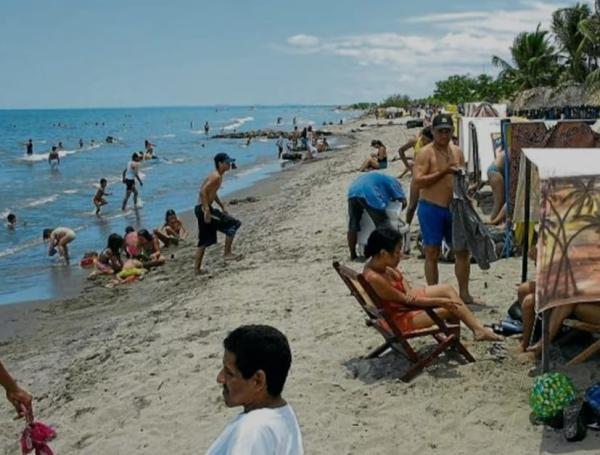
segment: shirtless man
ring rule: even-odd
[[[240,221],[230,216],[227,212],[217,193],[223,181],[223,175],[232,168],[236,168],[234,159],[230,157],[225,153],[219,153],[214,156],[215,171],[211,172],[202,183],[197,204],[195,209],[198,225],[198,245],[195,261],[195,271],[198,275],[203,273],[201,266],[206,247],[217,243],[217,231],[223,232],[226,236],[224,251],[225,260],[236,260],[242,257],[232,254],[232,245],[234,236],[241,225]],[[213,201],[221,207],[220,211],[212,207]]]
[[[425,253],[425,274],[428,285],[439,284],[438,260],[443,238],[449,246],[452,242],[452,218],[449,206],[453,196],[453,174],[465,166],[464,157],[460,149],[451,143],[453,124],[451,116],[446,114],[439,114],[433,119],[432,126],[434,141],[422,149],[420,153],[416,156],[413,168],[413,177],[416,187],[420,192],[420,196],[417,211]],[[455,273],[459,286],[459,293],[462,300],[468,304],[476,303],[469,292],[470,260],[469,251],[455,251]]]

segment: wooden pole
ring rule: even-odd
[[[525,185],[524,230],[522,265],[522,283],[527,282],[528,268],[529,233],[530,213],[531,183],[531,162],[523,153],[521,159],[525,159]]]
[[[551,311],[547,310],[543,312],[542,321],[542,373],[545,373],[549,371],[549,344],[550,346],[549,333],[550,312]]]

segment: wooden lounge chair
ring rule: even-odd
[[[595,325],[572,319],[567,319],[563,321],[563,325],[574,329],[587,332],[593,335],[600,335],[600,325]],[[600,339],[598,339],[583,351],[568,362],[567,365],[575,365],[586,361],[586,360],[597,352],[600,352]]]
[[[436,324],[429,328],[403,333],[394,322],[393,316],[382,310],[381,300],[363,276],[335,261],[333,267],[349,289],[367,315],[366,324],[376,329],[384,338],[385,342],[368,354],[365,358],[374,358],[379,356],[390,348],[407,358],[413,365],[399,376],[402,381],[408,382],[430,364],[448,348],[453,348],[461,354],[467,362],[475,362],[474,358],[460,341],[460,324],[447,324],[430,308],[426,308],[406,306],[406,311],[422,310],[426,312]],[[414,350],[408,340],[431,335],[439,345],[430,353],[421,353]]]

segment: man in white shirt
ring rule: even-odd
[[[208,450],[207,455],[303,455],[302,437],[294,411],[281,396],[291,363],[291,354],[288,342],[285,336],[275,328],[264,325],[246,325],[238,328],[229,334],[224,342],[223,366],[216,381],[223,386],[223,396],[227,407],[243,406],[244,411],[231,421]]]

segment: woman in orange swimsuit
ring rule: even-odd
[[[417,307],[436,307],[435,312],[443,320],[462,321],[472,332],[476,341],[501,341],[503,338],[484,326],[473,314],[460,298],[456,290],[450,284],[441,284],[429,286],[422,288],[411,288],[397,267],[402,256],[402,235],[390,228],[378,228],[370,235],[365,250],[365,256],[370,259],[364,267],[363,274],[379,297],[384,301],[384,310],[390,314],[403,332],[408,332],[426,328],[434,325],[434,321],[423,310],[405,311],[399,311],[406,304]]]

